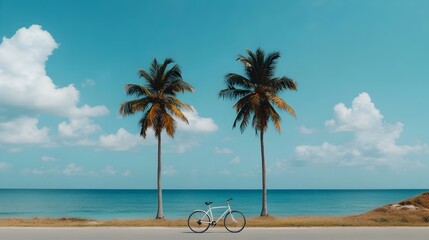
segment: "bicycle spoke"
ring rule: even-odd
[[[224,221],[224,225],[227,230],[234,233],[240,232],[245,226],[246,224],[246,220],[244,216],[241,212],[237,211],[232,211],[226,215]]]
[[[209,228],[210,224],[210,217],[203,211],[195,211],[189,216],[188,221],[188,226],[193,232],[200,233],[204,232]]]

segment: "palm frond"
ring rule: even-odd
[[[170,81],[170,82],[177,79],[181,80],[182,78],[181,74],[181,70],[179,66],[180,65],[175,64],[166,72],[164,76],[165,80],[166,81]]]
[[[241,98],[253,92],[251,90],[241,89],[237,89],[231,86],[226,89],[221,90],[218,95],[221,98],[226,99],[224,98],[234,99]]]
[[[277,78],[273,78],[269,83],[271,88],[275,90],[275,92],[279,92],[283,90],[289,90],[296,91],[297,89],[297,85],[295,81],[289,78],[284,76],[285,77]]]
[[[237,112],[245,106],[247,106],[247,105],[254,109],[253,107],[254,107],[253,103],[254,95],[258,95],[256,93],[252,93],[245,96],[238,100],[234,106],[233,107]]]
[[[164,90],[164,93],[168,95],[172,95],[174,96],[179,92],[183,93],[186,91],[190,92],[194,92],[194,90],[192,86],[188,83],[182,80],[177,79],[175,80],[174,80],[167,85]]]
[[[254,84],[251,82],[246,78],[238,74],[232,73],[228,73],[225,77],[225,83],[229,86],[236,86],[241,87],[246,89],[250,89],[254,87]]]
[[[268,103],[267,108],[267,112],[269,117],[274,123],[275,127],[278,132],[280,132],[280,124],[281,118],[279,114],[277,112],[270,103],[269,105]]]
[[[238,122],[241,121],[240,127],[240,131],[243,133],[248,124],[248,120],[251,114],[252,110],[249,103],[240,109],[237,109],[237,116],[233,124],[233,128],[235,128]]]
[[[153,94],[145,87],[140,85],[134,84],[127,84],[124,89],[127,95],[136,95],[137,97],[148,96],[152,96]]]
[[[139,69],[138,72],[140,77],[142,77],[150,84],[152,84],[154,81],[154,79],[152,75],[147,72],[143,69]]]
[[[166,130],[167,134],[171,137],[174,138],[174,134],[176,129],[176,123],[173,117],[165,111],[163,111],[162,118],[162,125]]]
[[[240,128],[242,132],[248,125],[252,116],[251,123],[257,133],[266,131],[269,121],[273,121],[277,131],[280,131],[280,125],[281,117],[274,107],[275,106],[282,110],[286,111],[296,118],[296,112],[283,100],[276,94],[284,90],[291,90],[296,91],[296,82],[287,77],[273,77],[278,60],[280,57],[280,53],[276,51],[265,55],[263,49],[259,48],[254,52],[246,49],[246,56],[238,55],[237,60],[244,64],[245,75],[230,73],[225,76],[225,84],[227,87],[219,92],[218,96],[222,98],[239,99],[233,106],[237,113],[232,127],[236,127],[241,121]]]
[[[138,99],[130,101],[124,102],[120,107],[119,112],[122,116],[131,115],[137,112],[138,111],[145,111],[145,110],[150,103],[151,102],[149,98],[140,98],[142,99]]]
[[[189,124],[189,123],[186,117],[180,109],[173,104],[167,104],[165,105],[167,108],[172,114],[188,124]]]
[[[294,117],[296,117],[296,114],[292,107],[287,104],[284,100],[277,96],[271,96],[270,99],[278,108],[285,110]]]
[[[159,114],[161,110],[160,111],[160,107],[159,103],[154,103],[149,109],[146,113],[146,122],[148,126],[149,127],[153,126],[157,120]]]
[[[274,74],[274,70],[276,66],[277,60],[278,59],[280,58],[280,53],[278,52],[272,52],[274,53],[270,53],[265,59],[263,64],[265,69],[267,79],[271,79]]]
[[[168,65],[174,62],[171,58],[167,58],[163,61],[165,62],[159,67],[158,73],[160,74],[164,74],[166,69]],[[164,78],[163,80],[165,80]]]
[[[165,101],[166,103],[175,105],[175,106],[180,108],[182,107],[190,111],[193,111],[192,107],[189,105],[183,102],[174,96],[169,95],[171,96],[165,96]]]

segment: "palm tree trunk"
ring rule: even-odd
[[[161,134],[159,134],[158,137],[158,161],[157,180],[158,198],[158,208],[157,212],[156,219],[163,219],[164,217],[163,213],[162,200],[162,194],[161,175]]]
[[[262,210],[260,216],[268,216],[267,205],[267,198],[266,179],[265,158],[264,153],[264,142],[263,138],[264,132],[262,131],[260,131],[260,138],[261,150],[262,168]]]

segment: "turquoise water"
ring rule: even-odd
[[[0,189],[0,218],[15,217],[75,217],[96,219],[131,218],[152,218],[156,216],[157,202],[157,190],[60,190]],[[399,201],[419,194],[429,190],[268,190],[268,212],[274,216],[321,215],[346,215],[362,213],[385,204]],[[242,211],[246,216],[258,216],[261,209],[261,190],[163,190],[164,212],[166,218],[187,218],[190,212],[196,209],[205,209],[204,201],[213,201],[215,205],[223,205],[228,198],[233,197],[232,208]]]

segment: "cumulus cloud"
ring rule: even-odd
[[[214,152],[217,154],[231,154],[234,152],[230,149],[226,148],[215,147]]]
[[[96,83],[95,80],[91,79],[87,79],[80,85],[85,88],[86,87],[90,87],[95,86]]]
[[[57,161],[57,159],[53,157],[49,156],[42,156],[41,159],[41,161],[46,162],[53,162]]]
[[[109,165],[108,165],[103,169],[101,171],[102,174],[111,176],[116,175],[117,171],[118,172],[113,166]]]
[[[22,173],[26,175],[36,175],[41,176],[39,175],[43,175],[48,171],[44,168],[42,167],[40,168],[27,168],[22,170]]]
[[[299,130],[302,134],[311,134],[316,133],[317,130],[312,128],[308,128],[302,125],[298,128]]]
[[[63,175],[71,177],[75,176],[82,177],[82,176],[89,177],[102,177],[117,176],[121,173],[120,175],[125,177],[133,175],[129,169],[121,171],[110,165],[106,165],[104,168],[97,170],[87,170],[74,163],[71,163],[64,166],[53,166],[49,167],[43,166],[35,168],[26,168],[21,170],[21,173],[27,175],[35,175],[39,176],[46,175]]]
[[[142,143],[142,137],[138,135],[131,134],[121,127],[117,132],[116,134],[105,135],[101,135],[99,138],[99,147],[116,151],[123,151],[131,149],[137,146]]]
[[[170,146],[170,151],[176,153],[181,154],[187,152],[193,148],[194,147],[199,145],[199,143],[195,138],[191,137],[188,138],[180,137],[176,139],[171,147]]]
[[[82,168],[78,166],[74,163],[70,163],[72,164],[68,164],[63,170],[62,173],[68,176],[73,176],[78,175],[82,172]]]
[[[136,134],[132,134],[121,127],[116,133],[112,134],[106,134],[100,135],[97,140],[91,140],[87,139],[79,140],[70,145],[89,146],[94,147],[99,150],[120,151],[126,151],[137,147],[144,143],[149,144],[157,143],[155,139],[149,136],[144,140],[140,135]]]
[[[15,153],[21,152],[23,150],[20,148],[13,147],[9,149],[8,152]]]
[[[5,169],[9,167],[8,163],[4,162],[0,162],[0,170],[1,170]]]
[[[126,176],[131,176],[132,174],[131,170],[128,169],[122,172],[122,176],[128,177]]]
[[[108,113],[108,109],[104,106],[97,106],[93,107],[86,105],[82,107],[78,107],[79,99],[79,91],[71,84],[66,87],[61,88],[55,85],[52,80],[46,73],[45,66],[48,58],[58,46],[51,34],[38,25],[33,25],[28,28],[21,28],[10,38],[3,37],[2,43],[0,45],[0,106],[19,108],[25,110],[31,110],[40,113],[46,113],[66,117],[90,117],[103,115]]]
[[[183,114],[185,115],[188,120],[189,124],[187,124],[184,122],[180,120],[177,121],[177,125],[179,130],[190,132],[214,132],[218,130],[218,126],[216,124],[213,119],[209,118],[200,117],[197,111],[194,107],[192,107],[193,111],[190,111],[185,109],[183,110]]]
[[[166,167],[162,172],[163,175],[170,176],[174,176],[176,174],[176,170],[175,170],[174,166],[170,165]]]
[[[34,118],[24,117],[19,118],[4,122],[0,122],[0,143],[15,144],[46,144],[50,142],[50,139],[48,135],[49,130],[46,127],[38,128],[38,119]]]
[[[335,118],[325,122],[325,126],[334,133],[341,132],[350,132],[354,135],[353,141],[337,145],[327,142],[317,146],[303,145],[295,147],[295,152],[299,159],[322,163],[329,163],[341,165],[358,166],[397,165],[404,161],[409,154],[423,153],[428,151],[428,145],[400,145],[396,142],[400,137],[405,125],[399,122],[392,124],[383,121],[383,116],[372,101],[368,93],[363,92],[354,99],[350,108],[346,107],[344,103],[337,104],[334,108],[334,112]]]
[[[283,159],[277,159],[275,162],[268,167],[268,172],[278,174],[280,174],[286,171],[290,168],[287,160]]]
[[[93,122],[91,119],[87,118],[81,118],[73,119],[73,118],[68,121],[69,122],[65,121],[61,122],[58,126],[58,131],[61,137],[70,138],[82,137],[87,136],[100,130],[101,130],[101,127]]]
[[[241,157],[237,156],[235,157],[229,161],[231,162],[229,163],[235,164],[239,164],[240,162],[240,158]]]

